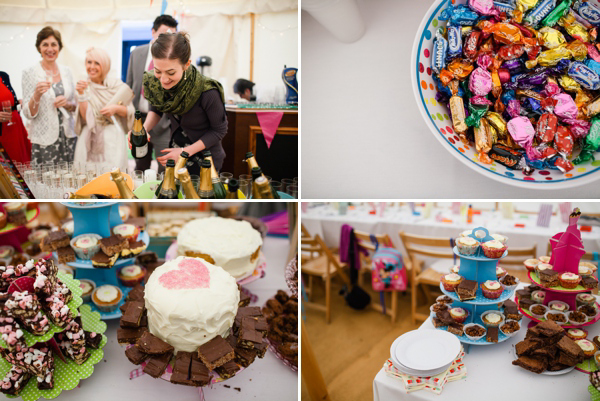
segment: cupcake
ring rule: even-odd
[[[575,311],[571,311],[567,313],[567,317],[570,324],[575,326],[587,323],[588,319],[587,314],[586,316],[583,312]]]
[[[531,306],[530,305],[529,310],[530,314],[534,317],[539,320],[541,320],[545,318],[545,314],[548,312],[548,308],[544,305],[540,304],[535,304]]]
[[[584,339],[587,337],[587,332],[581,329],[573,328],[571,328],[566,331],[566,335],[574,341]]]
[[[556,324],[561,325],[567,324],[568,320],[568,319],[565,313],[558,311],[554,310],[550,310],[545,314],[544,318],[547,320],[551,320],[555,322]]]
[[[578,273],[581,277],[585,277],[590,276],[593,274],[593,270],[589,267],[585,265],[580,264],[578,267]]]
[[[590,268],[593,271],[591,272],[595,272],[597,270],[597,266],[594,264],[590,262],[580,262],[579,265],[580,267],[583,266]]]
[[[587,293],[578,293],[576,297],[576,303],[578,307],[584,305],[588,305],[593,306],[595,303],[596,299],[594,295]]]
[[[486,329],[482,326],[478,324],[474,323],[470,323],[465,325],[464,326],[464,332],[468,339],[475,341],[481,339],[486,333]]]
[[[118,287],[111,285],[102,285],[94,290],[92,294],[92,301],[94,304],[100,311],[108,313],[113,312],[117,309],[118,305],[123,297],[122,292]]]
[[[136,242],[139,232],[139,228],[132,224],[121,224],[111,228],[114,235],[118,234],[122,236],[127,239],[131,243]]]
[[[596,316],[598,311],[597,310],[595,306],[589,305],[583,305],[579,307],[578,306],[577,310],[587,315],[590,319],[595,317]]]
[[[506,270],[499,266],[497,266],[496,269],[496,274],[498,280],[507,274]]]
[[[472,234],[472,230],[467,230],[463,231],[460,235],[460,237],[468,237]]]
[[[451,273],[446,275],[442,276],[441,280],[445,290],[450,292],[454,292],[456,288],[460,283],[462,281],[462,277],[457,274]]]
[[[512,291],[516,288],[520,281],[519,279],[509,274],[507,274],[499,280],[502,285],[503,285],[505,290]]]
[[[462,308],[457,307],[455,308],[450,308],[449,312],[452,318],[458,323],[463,323],[466,319],[468,316],[468,311]]]
[[[0,229],[6,228],[5,227],[7,223],[7,217],[5,213],[1,212],[0,213]]]
[[[133,287],[140,283],[144,280],[146,273],[146,269],[137,265],[131,265],[123,267],[119,270],[118,277],[120,281],[124,286],[129,287]]]
[[[49,231],[44,229],[40,229],[32,232],[28,235],[28,239],[32,244],[37,245],[39,246],[43,238],[47,236],[49,232]]]
[[[458,274],[460,269],[460,266],[459,265],[455,265],[451,267],[450,270],[451,273]]]
[[[594,355],[598,350],[597,346],[592,342],[588,340],[584,339],[579,339],[581,340],[576,340],[575,343],[582,349],[584,353],[584,357],[587,359],[593,357]]]
[[[537,303],[541,304],[544,302],[546,294],[546,292],[542,290],[536,290],[538,291],[534,291],[531,296],[531,299]]]
[[[506,245],[507,241],[507,237],[499,234],[491,234],[492,238],[500,242],[504,245]]]
[[[92,294],[94,291],[96,287],[95,283],[91,280],[87,279],[81,279],[80,282],[80,286],[83,290],[82,294],[82,298],[84,302],[90,302],[91,300]]]
[[[569,305],[565,302],[557,300],[553,300],[555,301],[550,301],[548,304],[549,309],[552,310],[563,312],[567,311],[570,309]]]
[[[485,256],[489,258],[496,259],[501,258],[507,248],[507,246],[496,240],[490,240],[492,241],[487,241],[482,244],[482,249]]]
[[[497,327],[503,323],[504,322],[504,318],[502,314],[498,311],[491,310],[484,312],[481,315],[481,319],[482,321],[486,327]]]
[[[577,287],[581,279],[579,275],[572,273],[563,273],[559,275],[559,277],[560,283],[562,287],[569,289],[573,289]]]
[[[485,298],[492,299],[498,299],[504,290],[504,289],[500,282],[496,281],[487,280],[480,285],[482,291]]]
[[[541,271],[546,270],[552,269],[554,267],[550,264],[546,263],[540,263],[536,265],[535,270],[538,274],[538,276]]]
[[[91,260],[96,254],[100,249],[100,244],[99,242],[102,237],[97,234],[83,234],[75,237],[71,239],[70,243],[78,258],[85,260]]]
[[[551,257],[549,256],[542,256],[538,258],[541,263],[549,263],[551,259]]]
[[[456,245],[459,253],[466,256],[473,255],[476,253],[480,243],[475,239],[471,237],[461,237],[456,239]]]
[[[503,324],[499,326],[500,331],[505,335],[509,337],[511,337],[515,335],[520,329],[520,327],[519,323],[515,320],[509,320],[506,320]]]
[[[15,252],[15,251],[14,247],[7,245],[3,245],[5,246],[0,246],[0,259],[10,259],[13,255]]]
[[[537,259],[526,259],[524,262],[524,264],[528,271],[532,272],[535,271],[535,267],[541,262]]]
[[[73,235],[74,231],[74,220],[70,220],[61,225],[62,230],[66,232],[69,237],[70,237]]]
[[[21,225],[25,225],[27,221],[26,216],[26,204],[19,202],[10,202],[3,205],[5,212],[7,216],[7,222],[16,225],[14,226]]]

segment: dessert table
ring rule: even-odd
[[[460,400],[469,399],[468,394],[480,394],[482,398],[491,401],[517,399],[549,399],[590,400],[590,395],[587,389],[589,384],[588,375],[575,370],[563,375],[552,375],[536,374],[515,366],[511,363],[516,357],[513,352],[515,344],[524,339],[530,319],[523,317],[521,323],[521,329],[514,337],[493,346],[470,346],[469,351],[463,359],[468,372],[466,379],[460,380],[446,384],[441,395],[436,395],[426,390],[420,390],[407,394],[401,381],[387,376],[383,368],[378,372],[373,382],[374,401],[395,400]],[[589,332],[588,339],[600,334],[600,326],[595,325],[584,328]],[[429,317],[417,330],[436,330]],[[516,289],[522,289],[526,284],[522,283]]]
[[[548,239],[558,232],[563,230],[565,225],[558,214],[551,217],[549,227],[538,227],[536,223],[538,218],[537,214],[525,214],[515,212],[512,219],[503,219],[500,211],[488,211],[482,210],[480,215],[474,215],[472,224],[463,223],[460,215],[454,215],[449,208],[433,208],[429,218],[423,217],[423,208],[417,208],[421,213],[420,217],[413,214],[408,205],[387,207],[383,216],[369,214],[370,207],[366,205],[358,206],[348,210],[345,215],[341,215],[330,205],[311,205],[306,212],[302,213],[302,223],[312,235],[320,235],[329,247],[339,247],[340,231],[343,224],[348,224],[359,230],[375,234],[388,234],[397,248],[405,253],[404,248],[397,233],[402,230],[408,233],[426,236],[456,238],[462,231],[480,226],[487,227],[491,233],[498,233],[508,236],[508,247],[530,247],[537,244],[537,256],[547,255]],[[587,252],[600,252],[600,226],[592,226],[592,230],[588,232],[581,232],[583,242]],[[574,204],[585,214],[586,207],[585,203]],[[435,218],[438,216],[448,221],[446,222]],[[525,227],[516,227],[515,224],[523,224]]]
[[[133,400],[142,398],[146,401],[157,400],[197,401],[203,399],[207,401],[220,400],[278,399],[285,400],[297,400],[298,373],[294,372],[272,353],[268,351],[263,359],[258,359],[251,365],[238,375],[224,382],[216,384],[211,387],[204,387],[204,399],[200,394],[197,388],[173,384],[160,379],[155,379],[145,374],[135,378],[130,378],[130,373],[139,367],[129,362],[125,355],[125,347],[118,344],[117,339],[118,319],[106,321],[108,328],[104,334],[108,337],[108,342],[104,348],[104,361],[97,364],[91,377],[82,381],[79,388],[61,393],[60,400]],[[248,289],[258,297],[258,301],[250,305],[262,306],[279,289],[287,289],[284,274],[289,245],[289,239],[266,236],[262,249],[266,257],[267,265],[265,277],[247,285]]]

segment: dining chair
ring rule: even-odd
[[[302,305],[326,312],[325,313],[326,322],[329,324],[331,320],[331,282],[332,278],[338,275],[348,284],[350,282],[343,270],[348,266],[339,260],[339,254],[334,254],[326,245],[318,234],[313,237],[301,237],[301,273],[307,276],[308,284],[304,289],[309,300]],[[319,304],[311,301],[313,293],[313,278],[321,278],[325,284],[325,305]]]
[[[414,325],[418,321],[425,321],[430,315],[417,312],[418,302],[418,296],[417,292],[420,287],[426,299],[427,304],[433,303],[429,286],[434,286],[439,288],[441,273],[431,268],[423,269],[425,260],[417,257],[418,255],[428,257],[440,259],[453,259],[454,255],[451,246],[450,238],[431,237],[405,233],[404,231],[400,231],[399,236],[407,252],[407,257],[404,264],[409,265],[408,270],[410,275],[411,299],[411,317]]]
[[[379,244],[391,247],[394,247],[390,237],[386,234],[376,234],[372,235],[368,233],[356,230],[353,231],[360,247],[366,250],[366,254],[361,252],[360,255],[361,267],[359,271],[359,286],[363,287],[364,283],[364,277],[367,276],[371,280],[372,257],[378,245],[372,241],[375,239]],[[390,308],[385,307],[385,314],[391,317],[391,322],[393,325],[396,321],[398,308],[398,291],[388,291],[391,292]],[[383,305],[380,303],[372,301],[370,305],[373,309],[383,313]],[[385,300],[385,293],[384,295],[384,302]],[[381,295],[381,292],[377,292]]]

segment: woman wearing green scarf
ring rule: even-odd
[[[217,81],[203,75],[191,64],[191,50],[189,38],[186,33],[162,33],[151,47],[153,70],[146,72],[143,79],[143,94],[150,104],[149,112],[143,126],[148,133],[157,124],[164,113],[169,117],[171,124],[171,136],[169,148],[162,150],[163,155],[157,155],[157,161],[163,165],[170,159],[177,160],[184,149],[190,155],[187,168],[191,175],[199,175],[202,151],[210,150],[217,171],[221,168],[225,155],[221,142],[227,131],[227,119],[224,103],[224,93],[221,84]]]

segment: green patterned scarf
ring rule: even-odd
[[[156,107],[160,111],[164,113],[182,115],[188,112],[198,100],[203,92],[213,89],[218,89],[221,95],[222,102],[225,101],[224,93],[222,85],[217,81],[203,75],[192,65],[185,71],[185,79],[182,78],[172,89],[164,89],[159,80],[154,75],[154,71],[148,71],[144,73],[143,80],[144,96],[152,106]]]

